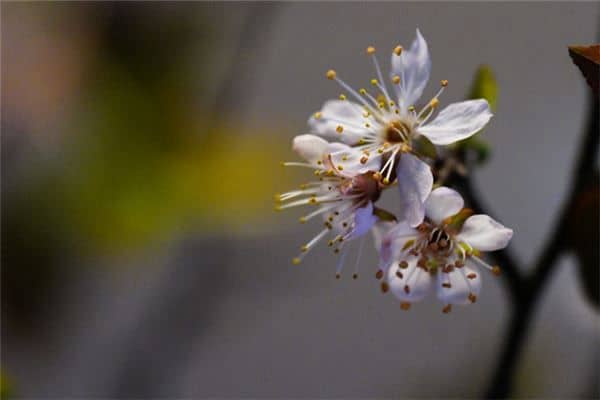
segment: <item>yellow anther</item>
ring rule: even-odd
[[[362,164],[366,164],[368,160],[368,157],[367,156],[363,156],[362,158],[361,156],[360,163]]]
[[[400,304],[400,308],[405,311],[408,311],[410,309],[411,305],[411,303],[407,302],[401,302]]]
[[[374,180],[379,181],[380,181],[382,177],[381,173],[377,172],[374,172],[372,176]]]
[[[281,194],[278,193],[274,195],[274,199],[276,202],[280,202],[281,200]]]
[[[440,84],[441,84],[442,87],[447,87],[448,83],[448,80],[441,80]]]
[[[393,51],[396,56],[400,56],[403,50],[402,46],[399,45],[395,47]]]
[[[304,217],[300,217],[299,220],[300,223],[306,223],[307,221],[308,220]]]
[[[343,157],[342,155],[342,161],[347,161],[348,160],[348,156],[344,155]]]
[[[399,76],[397,75],[396,75],[392,77],[392,82],[395,84],[399,84],[401,80]]]
[[[338,165],[337,168],[340,172],[341,171],[343,170],[343,166],[342,165]]]
[[[368,46],[366,50],[367,54],[371,55],[375,53],[376,49],[372,46]]]
[[[329,70],[328,70],[326,74],[327,79],[331,80],[335,79],[337,75],[335,70],[331,70],[333,69]]]
[[[395,106],[395,102],[394,101],[390,101],[389,104],[390,108],[391,107]]]
[[[497,276],[499,276],[501,274],[501,270],[499,266],[496,266],[492,267],[492,273]]]
[[[365,140],[361,138],[361,140],[360,138],[357,144],[359,145],[363,145],[367,142],[363,141]]]
[[[293,264],[296,265],[300,264],[301,260],[300,258],[296,257],[297,258],[293,258],[292,261]]]
[[[387,177],[383,179],[383,184],[385,185],[389,185],[390,182],[388,178]]]
[[[366,95],[367,91],[365,90],[367,89],[361,88],[360,87],[359,92],[361,95]]]
[[[400,150],[405,153],[407,153],[411,151],[411,149],[410,145],[406,144],[407,143],[402,143]]]
[[[281,207],[279,205],[275,205],[277,206],[274,206],[274,211],[281,211]]]
[[[371,79],[370,83],[372,84],[370,85],[376,86],[378,85],[378,81],[375,79]]]
[[[336,128],[336,131],[341,134],[342,133],[344,129],[342,125],[338,125]]]
[[[339,99],[343,101],[346,100],[346,96],[344,94],[340,94],[339,97]]]
[[[307,245],[303,245],[302,247],[301,245],[301,251],[304,252],[308,251],[308,247]]]
[[[314,114],[314,118],[316,119],[320,119],[322,117],[322,113],[321,112],[317,112]]]
[[[415,111],[415,107],[416,106],[412,105],[408,107],[408,111],[411,112]]]
[[[430,106],[433,108],[437,107],[439,104],[439,100],[437,98],[433,98],[430,102]]]
[[[371,125],[369,123],[365,123],[365,127],[368,128],[370,128]]]
[[[382,109],[385,107],[385,103],[381,102],[379,104],[378,102],[378,107]]]

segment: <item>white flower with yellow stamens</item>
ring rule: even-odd
[[[380,250],[381,264],[377,277],[386,279],[382,282],[382,291],[391,291],[400,300],[402,309],[408,309],[411,303],[421,301],[435,284],[438,298],[445,304],[443,311],[449,312],[453,304],[466,304],[475,302],[481,287],[480,267],[488,269],[498,275],[501,270],[496,266],[492,267],[481,259],[481,251],[494,251],[506,247],[513,234],[512,230],[505,227],[486,215],[471,215],[463,209],[463,198],[455,191],[443,186],[432,191],[425,202],[426,218],[417,228],[410,227],[406,222],[397,223],[385,233],[378,232],[376,240]],[[376,229],[389,228],[389,223],[386,227],[380,226]]]
[[[341,143],[329,143],[316,135],[299,135],[294,139],[293,148],[306,162],[301,163],[293,162],[284,163],[284,165],[306,167],[313,169],[317,180],[304,184],[298,189],[276,196],[277,205],[276,209],[280,210],[303,205],[315,205],[316,209],[300,218],[300,222],[306,222],[315,217],[320,216],[324,219],[324,228],[314,237],[301,247],[301,254],[292,260],[295,264],[299,263],[305,255],[321,241],[328,238],[328,243],[336,253],[342,252],[336,273],[339,278],[347,246],[346,243],[368,233],[378,219],[373,213],[373,201],[378,200],[381,190],[380,183],[372,176],[379,168],[377,159],[363,164],[358,161],[362,155],[360,151]]]
[[[422,221],[424,213],[423,202],[432,189],[433,179],[429,166],[420,159],[421,155],[415,148],[415,139],[423,136],[436,145],[447,145],[469,137],[483,128],[492,116],[488,103],[485,99],[472,100],[451,104],[439,112],[435,118],[431,119],[439,104],[439,97],[449,82],[442,80],[440,91],[418,111],[416,107],[429,78],[431,66],[427,43],[417,29],[416,38],[408,51],[399,46],[393,50],[391,64],[391,81],[395,90],[395,97],[388,91],[373,47],[367,48],[367,52],[372,58],[378,78],[370,81],[379,94],[372,95],[365,89],[355,90],[338,77],[334,70],[327,71],[327,78],[336,81],[356,102],[346,100],[346,94],[341,95],[339,100],[331,100],[325,103],[321,110],[310,117],[309,124],[313,133],[351,145],[363,153],[358,161],[366,163],[374,157],[382,160],[378,176],[385,185],[397,179],[404,207],[403,213],[410,226],[416,226]]]

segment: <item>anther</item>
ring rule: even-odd
[[[433,108],[437,107],[439,104],[439,100],[437,98],[433,98],[430,102],[430,106]]]
[[[393,51],[396,56],[400,56],[403,50],[402,46],[396,46]]]
[[[408,311],[410,309],[411,305],[411,303],[407,302],[401,302],[400,304],[400,308],[405,311]]]
[[[341,171],[343,170],[343,166],[342,165],[338,165],[337,168],[340,172]]]
[[[379,181],[380,181],[382,177],[381,173],[377,172],[374,172],[372,176],[374,180]]]
[[[355,272],[352,276],[352,277],[355,281],[358,277],[358,274],[356,273]]]
[[[446,305],[442,310],[442,312],[447,314],[448,313],[451,311],[452,307],[452,305],[450,304]]]
[[[468,296],[468,298],[471,303],[475,303],[477,299],[477,296],[475,294],[471,293]]]
[[[326,74],[327,79],[331,80],[335,79],[337,75],[335,70],[328,70]]]
[[[405,285],[404,288],[404,290],[406,294],[410,294],[410,289],[409,285]]]
[[[375,53],[376,49],[372,46],[368,46],[366,50],[367,54],[371,55]]]
[[[408,107],[408,111],[411,112],[415,111],[415,109],[416,109],[414,105],[412,105]]]
[[[301,251],[304,252],[308,251],[308,247],[307,245],[303,245],[302,247],[301,245]]]
[[[464,266],[464,262],[460,260],[457,260],[454,264],[455,267],[458,268],[462,268]]]
[[[408,263],[404,260],[400,262],[399,265],[400,268],[404,269],[408,268]]]
[[[300,223],[306,223],[307,219],[304,217],[300,217],[299,220]]]
[[[314,114],[314,118],[316,119],[320,119],[322,117],[322,113],[321,112],[317,112]]]
[[[403,279],[403,275],[398,269],[396,272],[396,276],[401,279]]]
[[[382,282],[381,285],[381,289],[382,293],[387,293],[389,290],[389,286],[387,282]]]
[[[336,131],[341,134],[342,133],[344,129],[342,125],[338,125],[336,128]]]
[[[292,261],[293,264],[296,265],[300,264],[301,260],[300,258],[296,257],[297,258],[293,258]]]
[[[400,77],[398,75],[396,75],[392,77],[392,82],[397,85],[398,83],[399,85],[401,80]]]
[[[363,156],[362,158],[361,156],[360,163],[362,164],[366,164],[367,160],[368,162],[368,158],[367,156]]]
[[[340,94],[339,99],[342,101],[346,100],[346,96],[344,94]]]
[[[467,278],[472,280],[476,278],[478,276],[474,273],[469,273],[467,276]]]
[[[341,278],[341,274],[340,273],[336,273],[335,277],[337,278],[335,279],[340,279]]]
[[[359,92],[361,95],[366,95],[367,91],[365,90],[367,89],[361,88],[360,87]]]
[[[382,182],[384,185],[388,185],[390,184],[390,180],[386,177],[387,178],[384,178]]]
[[[442,87],[447,87],[448,85],[448,80],[441,80],[440,84],[441,84]]]
[[[444,283],[443,282],[442,287],[447,288],[451,288],[451,284],[449,283]]]
[[[376,79],[371,79],[370,83],[372,84],[370,85],[377,86],[378,82]]]
[[[375,277],[378,281],[379,280],[383,277],[383,272],[382,270],[378,270],[375,275]]]
[[[492,268],[492,272],[495,276],[499,276],[501,274],[501,270],[499,266],[493,266]]]

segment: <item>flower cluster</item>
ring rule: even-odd
[[[449,82],[442,80],[438,92],[420,108],[419,101],[429,79],[431,64],[427,43],[417,29],[415,40],[408,50],[398,46],[392,51],[390,80],[384,80],[374,46],[366,49],[374,64],[377,77],[370,81],[371,91],[363,88],[356,90],[343,81],[334,70],[329,70],[325,77],[338,83],[344,92],[337,100],[329,100],[308,121],[311,133],[294,137],[293,149],[305,161],[282,163],[287,166],[307,167],[314,171],[314,180],[302,185],[297,189],[276,196],[277,210],[312,204],[314,209],[299,219],[304,223],[316,217],[324,222],[321,230],[301,247],[301,254],[293,259],[294,264],[300,263],[306,254],[323,240],[340,255],[335,275],[339,278],[351,243],[361,237],[356,263],[358,267],[364,236],[372,231],[380,257],[376,278],[381,280],[381,291],[393,293],[400,301],[401,308],[407,310],[411,303],[421,300],[435,285],[437,296],[444,304],[443,312],[449,312],[453,304],[475,303],[481,286],[479,266],[498,274],[500,267],[488,265],[481,257],[481,251],[493,251],[505,247],[512,236],[512,231],[485,215],[472,215],[457,192],[435,183],[431,167],[435,160],[435,152],[425,150],[437,146],[445,146],[470,137],[482,129],[492,117],[488,102],[482,98],[450,104],[438,112],[440,96]],[[375,206],[384,190],[395,187],[400,193],[399,217]],[[354,278],[359,276],[355,268]]]

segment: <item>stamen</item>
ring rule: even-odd
[[[400,308],[405,311],[408,311],[410,309],[411,305],[411,303],[407,302],[401,302],[400,304]]]
[[[393,51],[396,56],[400,56],[403,50],[402,46],[399,45],[395,47]]]
[[[452,306],[451,304],[447,304],[442,310],[443,313],[447,313],[446,314],[451,312]]]

